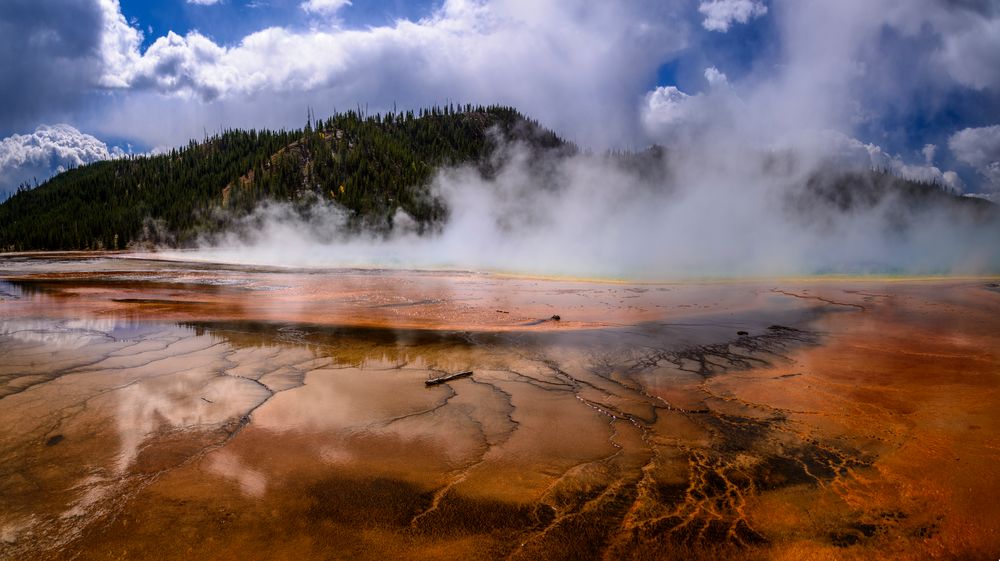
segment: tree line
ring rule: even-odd
[[[93,163],[63,172],[32,189],[22,188],[0,206],[0,251],[44,250],[121,249],[146,240],[166,242],[180,246],[192,244],[199,234],[225,229],[231,221],[253,210],[262,200],[315,201],[317,196],[337,202],[347,210],[355,227],[387,228],[396,209],[403,209],[422,225],[440,221],[447,211],[427,190],[435,169],[443,165],[478,164],[488,173],[488,158],[499,141],[517,139],[541,150],[554,149],[575,151],[575,147],[508,106],[448,105],[419,110],[368,114],[361,109],[338,113],[322,121],[309,118],[303,129],[279,131],[232,129],[159,155],[141,155]]]
[[[444,221],[449,210],[429,189],[435,171],[443,166],[472,165],[489,178],[503,165],[501,143],[516,141],[529,147],[529,167],[540,175],[553,172],[548,160],[578,153],[578,148],[509,106],[448,105],[419,110],[369,114],[361,109],[338,113],[324,120],[314,120],[310,114],[304,127],[297,130],[228,130],[163,154],[134,156],[89,164],[62,173],[31,189],[26,185],[0,206],[0,251],[122,249],[144,242],[184,247],[194,244],[199,236],[223,231],[267,199],[295,203],[304,212],[319,199],[338,204],[347,211],[350,229],[391,230],[393,217],[400,208],[414,218],[421,229]],[[981,200],[955,196],[936,185],[905,180],[883,171],[837,173],[820,171],[784,203],[802,216],[870,207],[891,196],[910,209],[930,205],[956,206],[982,220],[996,218],[996,206]],[[670,183],[669,153],[660,146],[641,151],[610,152],[603,156],[644,183],[660,186]]]

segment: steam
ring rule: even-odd
[[[795,148],[752,150],[737,142],[724,143],[710,134],[702,142],[658,156],[656,151],[645,155],[644,165],[630,164],[602,155],[553,156],[539,163],[537,153],[518,143],[501,146],[497,158],[505,162],[494,177],[484,178],[475,167],[442,169],[434,181],[431,192],[445,201],[451,216],[439,231],[419,235],[412,218],[398,211],[390,234],[356,234],[347,229],[348,214],[334,202],[318,201],[304,211],[287,203],[265,203],[223,237],[204,240],[198,253],[182,257],[222,262],[297,267],[355,267],[482,270],[568,276],[644,279],[789,275],[824,273],[972,273],[998,270],[1000,226],[960,214],[950,206],[913,208],[890,194],[872,204],[842,210],[804,187],[825,165],[842,171],[845,165]],[[834,176],[834,172],[819,172],[819,178]]]
[[[665,156],[654,152],[627,164],[615,158],[591,154],[539,156],[520,144],[501,145],[495,158],[504,164],[489,179],[467,167],[440,170],[430,191],[449,208],[449,218],[437,232],[418,234],[411,218],[399,212],[390,234],[355,234],[346,229],[347,216],[334,202],[318,201],[305,212],[285,203],[265,203],[228,235],[204,240],[194,258],[250,264],[319,267],[377,267],[469,269],[576,276],[649,279],[816,274],[820,273],[967,274],[1000,272],[1000,228],[996,208],[950,197],[907,198],[901,190],[885,190],[861,173],[846,183],[835,183],[846,172],[879,169],[901,176],[939,184],[940,188],[956,194],[964,188],[956,172],[935,167],[936,147],[901,156],[854,137],[879,115],[913,99],[917,90],[957,75],[957,62],[932,81],[887,69],[886,48],[895,60],[944,60],[934,45],[911,54],[908,42],[889,42],[888,28],[906,39],[924,28],[955,37],[994,16],[934,2],[915,10],[872,10],[869,2],[852,0],[838,3],[779,2],[766,11],[760,2],[701,2],[708,30],[760,17],[774,17],[780,45],[777,59],[746,76],[727,76],[725,64],[707,67],[701,92],[666,85],[634,96],[645,142],[662,144]],[[964,137],[949,142],[949,149],[969,163],[975,154]],[[578,114],[574,118],[617,131],[619,122],[600,123],[600,115]],[[983,177],[994,159],[976,158]],[[992,87],[992,74],[984,75],[976,84]]]

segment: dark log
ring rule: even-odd
[[[443,376],[426,380],[425,383],[428,386],[436,385],[450,381],[456,379],[472,375],[474,371],[464,371],[462,372],[456,373]]]

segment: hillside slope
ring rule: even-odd
[[[509,107],[448,107],[423,111],[366,116],[352,110],[294,131],[232,130],[165,154],[104,161],[66,171],[34,189],[22,189],[0,206],[0,250],[118,249],[143,240],[182,246],[192,243],[199,234],[222,230],[235,218],[248,212],[263,200],[314,201],[318,196],[334,200],[350,211],[355,227],[384,228],[399,207],[424,224],[439,221],[447,210],[426,191],[435,169],[443,165],[476,164],[488,175],[495,144],[503,140],[519,140],[542,152],[574,153],[576,148]]]
[[[0,205],[0,251],[99,249],[123,249],[142,242],[179,247],[195,245],[199,237],[225,231],[265,201],[286,201],[305,213],[316,201],[329,201],[346,210],[349,229],[382,232],[391,230],[393,217],[400,208],[415,220],[420,230],[444,222],[449,208],[428,189],[436,170],[444,166],[473,165],[487,178],[497,173],[511,151],[497,149],[511,140],[528,147],[526,164],[535,184],[558,190],[561,177],[550,176],[560,159],[579,154],[577,148],[509,106],[466,106],[369,116],[351,110],[293,131],[233,130],[164,154],[99,162],[66,171],[34,189],[23,189]],[[892,229],[902,231],[919,226],[922,210],[944,211],[954,223],[998,223],[997,206],[983,200],[957,196],[932,184],[909,181],[880,171],[844,171],[831,168],[817,171],[813,177],[787,191],[783,204],[790,217],[815,229],[843,214],[884,206]],[[671,153],[656,145],[642,152],[615,152],[583,157],[622,171],[630,178],[656,192],[669,192],[676,187],[671,176]]]

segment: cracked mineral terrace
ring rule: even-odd
[[[722,559],[993,559],[1000,550],[1000,489],[993,474],[1000,458],[1000,295],[991,279],[746,281],[693,284],[630,284],[530,279],[456,272],[260,270],[84,255],[0,257],[0,559]],[[468,369],[475,374],[425,388],[424,380]]]

